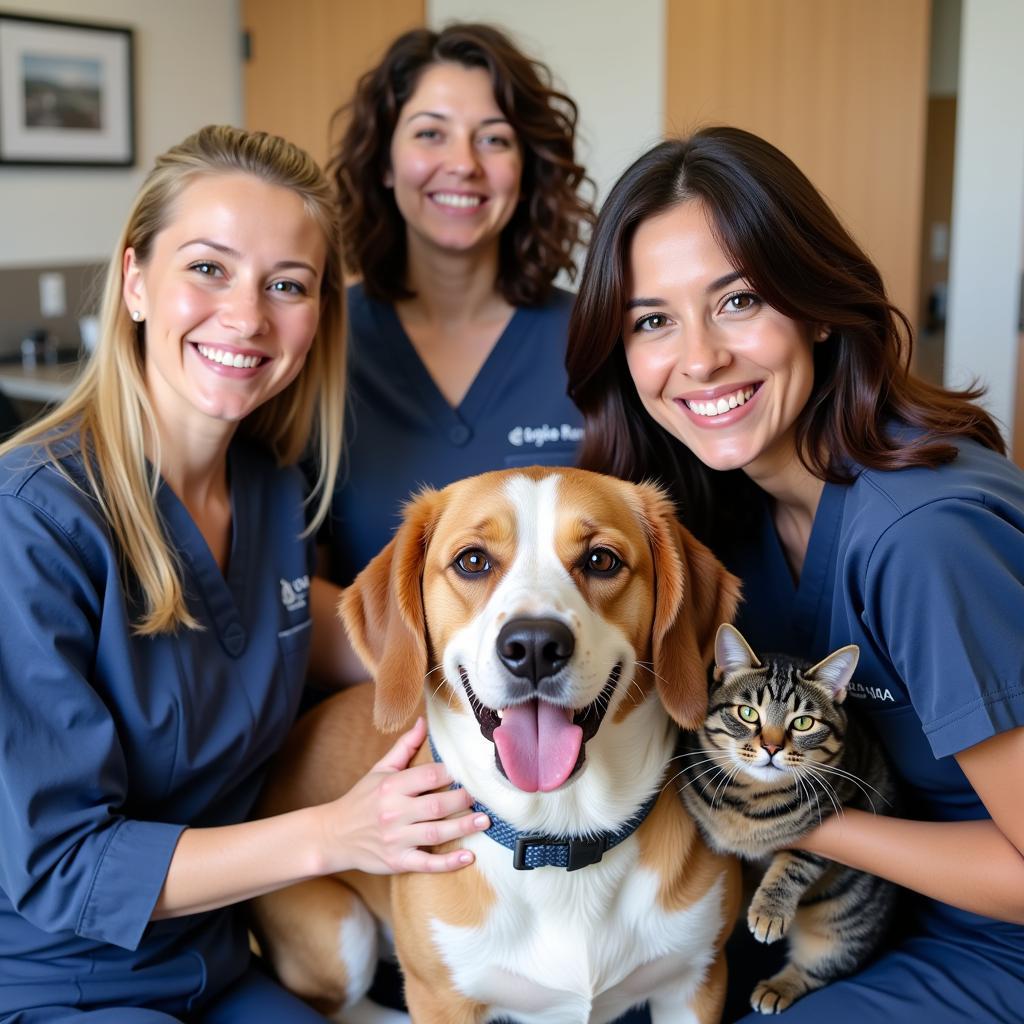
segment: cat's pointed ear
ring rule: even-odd
[[[715,641],[715,680],[723,679],[727,674],[744,669],[758,668],[762,665],[738,629],[728,623],[722,623],[717,630]]]
[[[848,686],[859,660],[859,647],[855,645],[847,645],[832,653],[803,674],[806,679],[819,683],[829,690],[835,703],[842,703],[846,696]]]

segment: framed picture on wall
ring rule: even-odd
[[[133,73],[133,37],[130,28],[25,17],[0,12],[0,164],[127,167],[135,164]]]

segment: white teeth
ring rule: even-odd
[[[730,395],[721,397],[716,401],[686,401],[687,407],[696,414],[708,418],[720,415],[743,404],[751,398],[754,392],[754,388],[748,387],[739,390]]]
[[[240,353],[233,354],[220,349],[197,343],[196,348],[204,358],[222,365],[238,368],[251,368],[260,364],[264,360],[259,356],[245,356]]]
[[[465,195],[450,193],[434,193],[432,197],[434,201],[442,205],[460,208],[466,208],[479,206],[482,202],[482,198],[478,196]]]
[[[496,713],[499,719],[502,719],[504,715],[504,709],[498,709]]]

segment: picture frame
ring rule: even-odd
[[[37,18],[0,12],[0,165],[87,167],[129,167],[135,165],[134,54],[133,31],[126,27]]]

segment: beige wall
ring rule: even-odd
[[[786,152],[827,197],[850,230],[879,266],[893,300],[913,317],[916,312],[928,62],[930,0],[692,0],[668,0],[666,126],[671,133],[684,133],[702,124],[729,123],[758,133]]]
[[[424,0],[289,0],[286,13],[280,0],[242,0],[242,22],[249,35],[250,57],[245,66],[245,126],[281,134],[310,151],[323,164],[330,151],[330,125],[332,113],[351,97],[357,78],[376,61],[396,34],[424,23]]]

